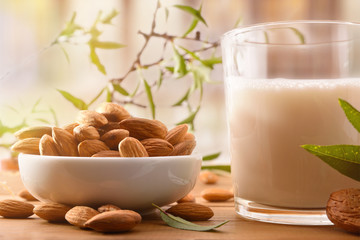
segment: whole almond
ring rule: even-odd
[[[211,218],[214,214],[212,210],[208,207],[197,203],[190,202],[186,202],[184,203],[180,203],[169,208],[166,212],[175,216],[177,216],[189,221],[205,221]]]
[[[184,137],[183,140],[184,141],[194,141],[195,140],[195,136],[192,134],[193,133],[187,132]]]
[[[78,123],[71,123],[69,124],[62,127],[62,128],[72,134],[73,134],[73,129],[79,125]]]
[[[123,232],[128,231],[134,228],[141,220],[141,216],[137,213],[133,211],[129,210],[117,210],[115,211],[110,211],[101,213],[92,218],[85,223],[85,226],[99,232],[109,233],[112,232]]]
[[[26,138],[16,142],[11,146],[11,150],[15,152],[19,152],[27,154],[34,154],[38,155],[40,154],[39,150],[39,146],[40,138]]]
[[[177,201],[177,203],[193,202],[196,202],[196,199],[193,194],[190,193],[188,194],[182,198]]]
[[[130,136],[135,138],[139,140],[142,140],[148,138],[159,138],[164,139],[167,133],[167,129],[165,125],[158,121],[141,118],[129,118],[120,122],[121,129],[122,128],[128,130],[130,134]]]
[[[216,174],[210,171],[206,170],[205,171],[201,171],[199,175],[199,177],[200,181],[204,183],[205,184],[213,184],[217,183],[217,182],[219,178]]]
[[[35,207],[31,204],[23,201],[9,199],[0,201],[0,216],[2,216],[5,218],[26,218],[32,215],[33,215],[33,209]]]
[[[51,127],[45,126],[36,126],[34,127],[30,127],[24,128],[18,131],[14,134],[18,139],[33,138],[40,138],[45,134],[51,135],[52,130]]]
[[[347,231],[354,233],[360,233],[360,189],[355,189],[349,188],[351,189],[344,189],[331,193],[330,197],[328,201],[326,209],[326,213],[329,219],[334,225],[344,229]]]
[[[101,113],[107,118],[109,122],[119,122],[125,119],[130,118],[130,114],[129,113],[126,109],[119,105],[115,103],[109,102],[104,102],[95,110],[100,113]]]
[[[120,122],[108,122],[107,124],[101,127],[100,127],[97,129],[100,135],[101,136],[105,134],[105,133],[115,129],[121,129]]]
[[[217,188],[210,188],[202,191],[201,194],[202,198],[203,198],[208,201],[213,202],[217,202],[226,201],[232,198],[233,198],[233,193],[228,190]]]
[[[72,134],[62,128],[54,127],[52,129],[52,136],[54,140],[57,147],[58,153],[63,156],[78,156],[77,143],[74,136]]]
[[[79,142],[78,148],[79,156],[86,157],[90,157],[95,154],[102,151],[109,150],[108,146],[103,142],[99,140],[85,140],[80,143]]]
[[[188,128],[187,124],[182,124],[175,127],[168,132],[165,138],[165,140],[166,140],[173,145],[175,145],[183,141],[184,138],[188,130]]]
[[[66,221],[65,216],[67,212],[72,208],[70,207],[62,204],[56,203],[42,203],[40,204],[35,206],[33,210],[34,213],[41,218],[50,222],[62,222]]]
[[[98,214],[99,214],[99,212],[92,208],[85,206],[78,206],[71,208],[65,215],[65,219],[71,224],[75,226],[77,226],[81,228],[85,228],[85,222],[86,222],[90,219]]]
[[[104,142],[110,149],[117,150],[119,144],[124,138],[129,137],[129,131],[128,131],[124,129],[116,129],[109,131],[101,136],[100,140]]]
[[[97,128],[103,126],[108,123],[108,121],[104,115],[95,111],[87,110],[82,110],[78,112],[78,114],[76,120],[77,123],[87,125],[93,126]]]
[[[90,157],[120,157],[120,155],[119,151],[111,150],[104,150],[106,151],[101,151],[97,153],[96,153]]]
[[[132,137],[126,137],[126,138],[122,140],[119,144],[119,152],[121,157],[147,157],[149,156],[145,148],[141,143],[140,141]]]
[[[120,210],[122,209],[114,205],[110,204],[106,204],[106,205],[101,206],[98,208],[98,212],[103,213],[101,212],[105,212],[112,211]]]
[[[150,157],[155,156],[167,156],[173,151],[174,147],[167,141],[162,139],[156,138],[148,138],[141,141],[142,145],[144,146]]]
[[[73,129],[73,134],[78,142],[81,142],[85,140],[100,139],[100,135],[95,127],[81,124]]]
[[[28,201],[39,201],[26,189],[21,190],[18,194],[18,196],[19,196],[24,199]]]
[[[179,143],[174,146],[174,150],[173,151],[170,155],[174,156],[181,155],[190,155],[195,147],[196,145],[196,141],[192,140],[188,141],[184,141]]]
[[[51,136],[47,134],[46,134],[42,136],[39,143],[39,147],[40,155],[57,156],[59,155],[57,148],[57,146],[55,142]]]

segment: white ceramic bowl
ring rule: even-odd
[[[26,188],[38,199],[42,201],[60,203],[75,206],[76,205],[83,205],[96,207],[105,204],[113,204],[125,209],[130,209],[140,211],[145,211],[152,208],[152,203],[162,206],[174,202],[186,195],[192,190],[194,186],[201,167],[201,157],[196,155],[184,156],[151,157],[137,158],[106,158],[47,156],[19,154],[19,167],[22,180]]]

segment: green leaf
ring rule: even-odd
[[[175,45],[173,45],[174,59],[175,63],[174,70],[174,74],[178,77],[176,78],[180,78],[186,75],[188,72],[186,65],[186,63],[184,57],[180,54],[179,54],[178,50],[177,50]]]
[[[212,69],[213,69],[214,65],[219,64],[223,63],[222,62],[222,57],[215,57],[215,56],[207,59],[203,59],[201,62],[203,65],[208,67]]]
[[[112,94],[109,89],[110,88],[105,89],[107,90],[106,99],[107,102],[112,102]]]
[[[126,47],[126,45],[121,44],[114,42],[101,42],[96,40],[92,40],[92,41],[91,45],[96,48],[107,49],[114,49]]]
[[[339,99],[339,103],[343,110],[346,116],[349,121],[358,132],[360,132],[360,112],[356,109],[350,104],[346,101],[342,99]]]
[[[88,105],[82,100],[76,97],[65,91],[57,89],[58,92],[66,99],[74,105],[77,109],[82,110],[86,110],[88,109]]]
[[[37,109],[36,109],[40,102],[41,102],[41,98],[39,98],[36,102],[32,108],[31,113],[36,113],[37,111]]]
[[[169,9],[167,8],[165,8],[165,21],[167,22],[168,21],[169,13]]]
[[[206,170],[204,169],[211,170],[220,170],[228,172],[231,172],[231,168],[230,165],[209,165],[207,166],[202,166],[201,169]]]
[[[95,95],[95,98],[91,100],[92,101],[88,104],[88,108],[89,107],[102,95],[106,88],[103,88],[97,95],[96,97]]]
[[[104,65],[101,63],[99,58],[95,50],[95,48],[90,46],[90,58],[92,63],[97,66],[98,70],[105,75],[106,75],[106,71]]]
[[[269,37],[267,32],[265,30],[263,33],[264,35],[266,45],[267,44],[271,43],[269,41]]]
[[[289,29],[290,29],[296,34],[299,39],[301,43],[301,44],[305,44],[305,38],[303,34],[296,28],[292,27],[289,27]]]
[[[199,10],[197,10],[189,6],[183,5],[174,5],[174,7],[175,7],[190,14],[198,20],[205,24],[206,27],[207,25],[207,24],[204,18],[202,17],[201,12],[201,6]]]
[[[179,106],[181,106],[182,105],[184,101],[188,100],[189,95],[190,93],[190,89],[188,89],[184,96],[174,104],[173,103],[172,107]]]
[[[130,95],[124,88],[119,85],[121,84],[117,84],[113,83],[112,85],[115,91],[116,91],[122,95],[124,96],[128,96]]]
[[[150,85],[148,83],[144,77],[143,80],[146,93],[149,103],[149,104],[151,111],[153,120],[154,118],[155,120],[155,105],[153,99],[153,97]]]
[[[199,21],[197,18],[194,18],[192,22],[187,30],[183,35],[182,37],[185,37],[194,30],[197,25]]]
[[[223,225],[229,222],[230,221],[225,221],[219,224],[208,226],[199,225],[185,220],[179,217],[174,216],[171,214],[167,213],[162,209],[158,206],[154,204],[151,204],[155,207],[160,211],[160,215],[163,221],[168,225],[174,228],[185,230],[196,231],[210,231]]]
[[[82,27],[76,24],[75,25],[76,12],[74,12],[70,21],[66,23],[66,24],[65,28],[61,31],[57,39],[54,43],[57,43],[57,40],[59,40],[59,38],[64,36],[67,37],[71,37],[74,33],[77,30],[81,30],[82,28]]]
[[[64,47],[59,43],[58,46],[59,44],[60,48],[64,54],[66,59],[68,63],[70,63],[70,59],[68,54]]]
[[[233,28],[235,28],[239,27],[239,26],[242,22],[243,19],[242,16],[239,16],[234,25]]]
[[[140,81],[139,81],[136,87],[133,92],[133,93],[130,94],[130,96],[131,98],[135,96],[137,93],[140,87]]]
[[[334,145],[330,146],[310,145],[304,145],[300,147],[302,147],[309,152],[313,154],[335,169],[339,172],[345,175],[358,181],[360,181],[360,146],[352,145]]]
[[[174,67],[168,66],[164,67],[167,68],[165,69],[172,73],[176,72],[175,71]]]
[[[55,126],[59,126],[58,122],[58,118],[56,113],[54,109],[51,107],[50,106],[49,110],[53,118]]]
[[[115,9],[113,9],[112,12],[111,12],[107,15],[101,20],[101,23],[106,24],[112,24],[111,22],[113,18],[117,16],[120,13]]]
[[[162,85],[164,72],[160,69],[159,78],[157,82],[157,88],[159,89],[161,86]]]
[[[47,120],[43,118],[35,118],[35,120],[46,124],[50,124],[51,123]]]
[[[194,130],[194,121],[196,116],[200,109],[200,106],[198,106],[198,109],[197,107],[196,111],[191,112],[189,116],[183,120],[177,123],[176,125],[187,124],[189,124],[191,126],[191,130]]]
[[[207,155],[203,157],[203,161],[208,161],[218,158],[221,154],[221,152],[217,152],[219,153],[210,154],[212,155]]]

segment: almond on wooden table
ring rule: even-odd
[[[108,122],[107,118],[102,114],[95,111],[87,110],[81,110],[80,112],[79,110],[76,120],[76,122],[80,124],[88,125],[96,127],[97,128],[106,125]]]
[[[72,134],[62,128],[54,127],[52,129],[52,136],[54,140],[57,147],[58,153],[63,156],[78,156],[77,143],[74,136]]]
[[[18,196],[28,201],[39,201],[26,189],[21,190],[18,194]]]
[[[85,206],[78,206],[71,208],[65,215],[65,219],[71,224],[75,226],[77,226],[81,228],[85,228],[85,222],[87,221],[96,215],[100,213],[99,212],[92,208]]]
[[[100,135],[96,128],[92,126],[86,125],[80,124],[82,125],[76,126],[73,130],[73,134],[78,142],[83,142],[81,141],[87,140],[100,139]]]
[[[149,156],[145,148],[141,143],[140,141],[135,138],[131,137],[128,137],[124,139],[119,143],[119,148],[120,156],[123,157],[147,157]]]
[[[24,128],[18,131],[14,134],[18,139],[33,138],[40,138],[45,134],[51,135],[52,131],[51,127],[45,126],[33,126],[35,127],[30,127]]]
[[[120,122],[121,129],[122,128],[128,130],[130,134],[130,137],[133,137],[139,140],[142,140],[148,138],[159,138],[164,139],[167,133],[167,129],[165,125],[161,123],[159,123],[159,121],[142,118],[139,118],[131,117]]]
[[[205,184],[213,184],[217,183],[218,179],[219,179],[218,175],[217,175],[214,173],[210,171],[206,170],[202,171],[201,171],[199,175],[199,180]]]
[[[124,129],[115,129],[105,133],[105,134],[101,136],[100,140],[104,142],[110,149],[117,150],[119,144],[124,138],[129,137],[129,131],[128,131]]]
[[[65,216],[67,212],[72,208],[70,207],[62,204],[56,203],[42,203],[40,204],[35,206],[33,210],[34,214],[35,214],[41,218],[50,222],[62,222],[66,221]]]
[[[189,202],[185,202],[187,203],[180,203],[169,208],[166,212],[175,216],[177,216],[189,221],[205,221],[211,218],[214,214],[212,210],[208,207],[197,203]]]
[[[92,157],[120,157],[120,155],[119,151],[111,150],[104,150],[106,151],[102,151],[98,152],[91,156]]]
[[[40,155],[57,156],[59,155],[58,149],[56,144],[54,140],[50,135],[46,134],[42,136],[39,143],[39,147]]]
[[[11,146],[11,150],[15,152],[19,152],[27,154],[35,154],[39,155],[40,153],[39,148],[40,138],[26,138],[16,142]]]
[[[119,122],[125,119],[130,118],[130,113],[123,107],[115,103],[109,102],[104,102],[95,110],[100,113],[101,113],[107,118],[109,122]]]
[[[174,147],[167,141],[163,139],[157,138],[149,138],[142,140],[141,143],[145,148],[150,157],[155,156],[167,156],[173,151]]]
[[[168,132],[165,138],[165,140],[166,140],[173,145],[175,145],[183,141],[186,134],[188,130],[188,125],[186,124],[182,124],[175,127],[169,131]]]
[[[193,202],[196,202],[196,199],[192,193],[190,193],[188,194],[182,198],[177,201],[177,203]]]
[[[223,189],[219,188],[210,188],[203,190],[201,193],[202,198],[203,198],[208,201],[213,202],[217,202],[226,201],[232,198],[233,198],[233,193],[228,190]]]
[[[102,151],[109,150],[109,147],[103,142],[99,140],[85,140],[80,143],[79,142],[78,148],[79,156],[86,157],[90,157],[95,154]]]
[[[2,216],[5,218],[26,218],[32,215],[33,215],[33,209],[35,207],[31,204],[23,201],[9,199],[0,201],[0,216]]]

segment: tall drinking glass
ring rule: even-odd
[[[232,30],[224,35],[222,43],[228,125],[229,130],[232,176],[233,180],[236,212],[243,217],[268,222],[307,225],[326,225],[332,223],[326,218],[325,207],[330,193],[337,190],[351,187],[360,188],[360,183],[341,174],[299,146],[306,144],[330,145],[337,144],[359,144],[360,140],[359,135],[347,120],[338,102],[339,98],[345,99],[358,109],[360,108],[360,25],[355,23],[328,21],[294,21],[284,22],[266,23]]]

